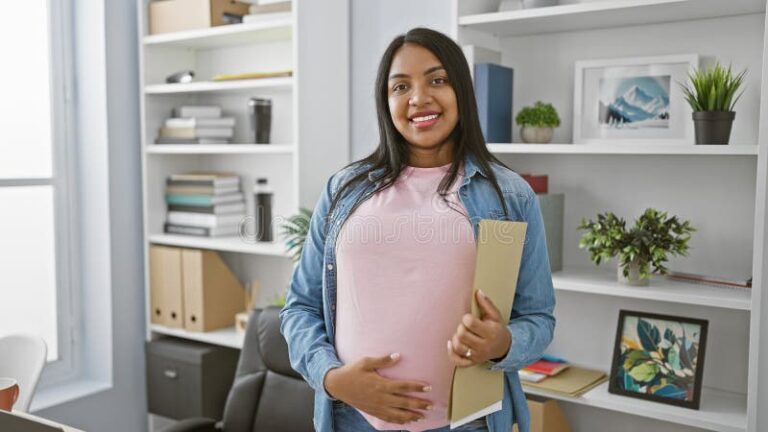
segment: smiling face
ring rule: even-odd
[[[458,122],[458,110],[456,96],[443,65],[434,54],[422,46],[406,42],[394,55],[390,69],[388,84],[388,102],[391,118],[396,128],[409,144],[411,153],[430,152],[451,153],[453,144],[450,136]]]

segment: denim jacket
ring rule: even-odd
[[[369,167],[355,164],[339,171],[330,178],[315,208],[300,260],[294,270],[285,306],[281,311],[281,331],[288,343],[291,364],[315,391],[314,424],[316,431],[333,432],[332,398],[324,389],[324,377],[330,369],[342,366],[334,346],[336,295],[336,244],[338,233],[356,202],[368,198],[378,184],[373,182],[381,172],[370,172],[367,180],[347,191],[332,213],[328,215],[330,200],[345,181]],[[490,432],[509,432],[517,422],[521,432],[528,432],[530,420],[526,400],[516,371],[540,358],[552,339],[555,323],[553,313],[555,301],[542,218],[538,201],[528,184],[517,174],[495,163],[490,163],[503,194],[509,220],[526,221],[528,225],[513,308],[508,325],[512,342],[507,355],[498,362],[488,362],[488,368],[505,372],[505,391],[501,410],[486,416]],[[459,197],[469,214],[477,240],[479,219],[506,219],[493,186],[471,156],[464,160],[464,177],[459,189]]]

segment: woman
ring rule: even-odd
[[[552,339],[554,298],[540,209],[530,186],[487,151],[479,123],[469,69],[461,49],[446,35],[419,27],[394,39],[383,55],[376,80],[376,99],[380,136],[379,146],[370,156],[349,165],[331,177],[314,211],[301,259],[294,273],[281,318],[281,330],[288,343],[291,363],[315,390],[314,427],[320,431],[410,430],[448,430],[447,407],[453,368],[481,364],[506,373],[503,409],[454,430],[508,432],[516,421],[523,432],[529,430],[527,406],[516,370],[538,359]],[[470,315],[478,220],[482,219],[525,220],[528,226],[512,317],[501,317],[495,306],[479,292],[476,299],[482,313],[480,320]]]

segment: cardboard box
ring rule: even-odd
[[[248,14],[249,5],[231,0],[156,0],[149,3],[149,33],[152,34],[183,31],[205,28],[227,24],[222,17],[225,12],[243,16]]]
[[[556,400],[554,400],[532,395],[527,395],[527,398],[531,421],[530,432],[571,432],[571,429]],[[515,423],[513,430],[515,432],[519,431]]]

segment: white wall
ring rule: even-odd
[[[78,70],[79,88],[76,94],[80,97],[104,97],[104,91],[89,92],[87,88],[103,86],[106,75],[106,115],[97,115],[79,119],[80,128],[104,128],[105,134],[99,136],[88,135],[88,130],[80,130],[78,136],[97,139],[87,144],[99,149],[98,154],[82,154],[78,156],[84,173],[97,164],[107,164],[100,171],[105,177],[89,180],[102,182],[99,188],[104,194],[100,209],[108,208],[108,220],[103,214],[90,216],[106,220],[101,226],[107,229],[99,234],[101,243],[110,245],[102,262],[83,260],[84,284],[91,273],[108,275],[106,282],[95,288],[109,301],[98,317],[89,314],[85,319],[104,320],[108,325],[95,327],[86,321],[84,330],[90,333],[106,334],[104,346],[87,346],[88,351],[106,351],[107,360],[111,359],[111,372],[107,366],[105,376],[112,379],[112,389],[35,413],[87,431],[135,432],[147,430],[144,361],[144,305],[141,246],[141,207],[138,99],[136,5],[131,1],[82,0],[74,2],[77,47],[100,52],[77,52],[76,56],[98,59],[88,63],[89,71]],[[93,100],[78,100],[78,104],[94,104]],[[89,80],[83,78],[92,76],[99,79]],[[82,215],[82,221],[89,217]]]
[[[380,59],[389,42],[396,36],[414,27],[423,26],[449,34],[451,33],[452,19],[451,7],[453,3],[445,0],[422,0],[418,1],[398,0],[352,0],[351,5],[351,37],[352,41],[351,70],[352,79],[351,112],[351,148],[352,160],[358,160],[373,151],[378,143],[378,137],[374,95],[374,86],[376,73]]]

